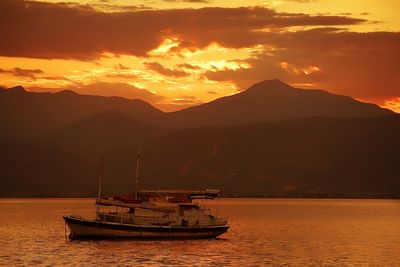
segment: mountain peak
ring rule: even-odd
[[[282,91],[290,89],[294,89],[293,87],[289,85],[278,79],[273,79],[271,80],[265,80],[257,83],[248,88],[245,92],[255,92],[264,91],[262,92],[269,91]]]
[[[254,84],[252,87],[255,86],[266,86],[277,87],[275,86],[284,87],[291,87],[290,85],[278,79],[273,79],[269,80],[265,80]]]
[[[371,117],[388,115],[393,112],[381,108],[375,105],[359,102],[349,97],[332,94],[326,91],[295,88],[279,80],[275,79],[273,80],[266,80],[255,84],[248,89],[240,93],[227,97],[221,98],[205,104],[170,114],[173,119],[175,124],[185,127],[216,126],[225,126],[240,125],[273,121],[286,120],[313,117]]]
[[[61,91],[60,91],[55,94],[66,95],[78,95],[78,93],[74,92],[76,91],[66,89]]]
[[[17,92],[15,93],[27,92],[23,86],[17,86],[13,87],[6,89],[10,92]]]

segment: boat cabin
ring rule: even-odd
[[[96,202],[99,208],[97,216],[100,221],[128,224],[148,225],[181,226],[199,226],[221,224],[226,223],[226,219],[221,218],[211,215],[209,209],[193,201],[195,199],[212,199],[220,195],[219,190],[208,190],[191,191],[161,190],[150,191],[152,190],[143,190],[138,192],[138,197],[122,196],[103,197]]]

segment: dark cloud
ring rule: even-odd
[[[155,62],[145,62],[144,64],[147,69],[151,70],[166,76],[173,77],[184,77],[190,75],[186,72],[181,70],[171,69],[165,67],[160,64],[161,63]]]
[[[101,11],[112,12],[128,12],[142,10],[150,10],[153,8],[145,5],[119,5],[115,3],[102,3],[98,4],[94,3],[89,4],[96,9]]]
[[[76,81],[72,80],[60,75],[55,75],[57,76],[41,76],[37,78],[41,80],[56,81],[66,81],[72,84],[79,85],[81,85],[81,83]]]
[[[330,28],[288,33],[267,33],[264,37],[271,45],[282,48],[274,51],[266,51],[256,58],[248,59],[247,63],[253,67],[249,69],[229,70],[208,72],[204,75],[209,79],[219,81],[230,81],[235,83],[243,90],[257,81],[274,78],[278,78],[294,84],[313,84],[336,93],[348,95],[359,98],[368,99],[387,98],[400,96],[400,74],[400,33],[382,32],[359,33],[343,31],[339,29]],[[318,67],[319,70],[313,70],[312,67]],[[287,68],[285,69],[283,64],[287,64]]]
[[[130,68],[129,67],[124,65],[120,63],[114,66],[114,69],[119,70],[129,70]]]
[[[217,92],[213,91],[207,91],[208,94],[219,94]]]
[[[137,78],[138,76],[132,73],[129,73],[129,70],[131,70],[131,68],[120,63],[113,67],[116,72],[113,72],[106,74],[106,77],[117,78],[126,78],[130,79]]]
[[[167,36],[179,36],[183,41],[196,47],[204,47],[213,42],[217,42],[224,46],[237,48],[259,44],[259,39],[263,34],[254,30],[266,28],[283,28],[292,26],[347,25],[366,22],[365,20],[341,16],[313,16],[301,14],[278,13],[271,9],[260,7],[218,8],[151,10],[144,10],[124,12],[114,12],[110,13],[96,11],[92,6],[63,3],[50,3],[44,2],[1,0],[0,5],[0,36],[7,36],[5,41],[0,42],[0,55],[42,58],[74,58],[84,60],[96,59],[104,52],[142,56],[146,56],[149,51],[158,47]]]
[[[217,8],[154,10],[140,10],[108,13],[96,11],[92,6],[63,3],[58,4],[43,2],[1,0],[0,5],[0,36],[6,37],[0,44],[0,56],[11,56],[45,58],[71,58],[85,60],[92,60],[101,56],[104,51],[117,54],[126,54],[146,57],[148,52],[156,48],[168,37],[176,37],[180,42],[178,46],[171,49],[170,52],[178,52],[183,49],[194,51],[215,42],[222,46],[230,48],[239,48],[263,45],[264,51],[245,61],[252,67],[248,69],[213,71],[204,74],[209,79],[219,81],[233,81],[243,90],[253,83],[266,79],[278,78],[293,84],[304,84],[309,83],[334,92],[361,98],[391,98],[400,96],[400,32],[377,32],[359,33],[346,31],[344,27],[369,21],[348,16],[320,15],[310,15],[298,13],[281,13],[263,7]],[[170,77],[183,77],[189,75],[185,70],[195,69],[194,65],[185,64],[177,65],[175,69],[167,68],[156,62],[148,62],[144,65],[149,69]],[[42,75],[14,69],[1,71],[16,75],[34,78]],[[120,78],[136,78],[123,72],[125,66],[116,65],[115,69]],[[284,31],[291,26],[314,26],[313,30]],[[119,95],[125,95],[127,91],[121,92],[116,89]],[[317,67],[318,71],[308,70],[313,67]]]
[[[128,73],[109,73],[111,74],[106,74],[106,77],[115,78],[124,78],[131,79],[138,78],[138,76],[134,74]]]
[[[23,69],[18,67],[14,67],[16,68],[6,70],[4,69],[0,69],[0,74],[3,73],[11,74],[15,76],[22,77],[27,77],[33,79],[31,80],[36,80],[36,76],[37,74],[41,74],[45,73],[41,70],[39,69]]]
[[[202,69],[198,66],[186,63],[182,63],[184,64],[177,64],[176,66],[181,68],[192,69],[190,70],[195,70]]]

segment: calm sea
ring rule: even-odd
[[[181,266],[400,266],[400,200],[332,200],[300,199],[221,199],[210,204],[219,214],[229,217],[231,229],[219,239],[205,240],[171,241],[138,241],[132,240],[114,241],[66,241],[64,235],[64,224],[61,215],[72,214],[93,215],[94,210],[93,199],[0,199],[0,265],[8,266],[25,265],[36,265],[52,266],[56,265],[107,266],[162,266],[166,265]]]

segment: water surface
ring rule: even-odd
[[[93,199],[0,199],[0,265],[10,266],[21,265],[105,265],[158,266],[162,265],[185,266],[305,266],[400,266],[400,200],[348,200],[284,199],[220,199],[209,204],[218,214],[228,216],[232,228],[218,239],[205,240],[151,241],[119,240],[91,241],[66,241],[64,235],[64,224],[61,215],[78,214],[94,217]]]

